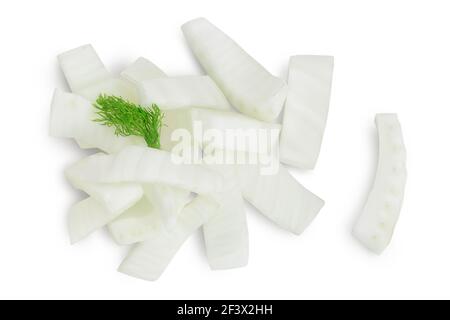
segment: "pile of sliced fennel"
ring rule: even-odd
[[[324,205],[324,201],[301,185],[282,164],[275,174],[262,175],[259,165],[216,164],[204,161],[194,164],[173,163],[174,143],[172,135],[180,127],[191,134],[195,143],[194,124],[200,122],[204,128],[224,132],[235,129],[276,129],[280,134],[266,150],[280,150],[281,162],[304,169],[312,169],[317,161],[327,116],[333,63],[332,57],[318,56],[298,56],[290,58],[289,83],[272,75],[228,36],[205,19],[199,18],[183,25],[182,29],[189,46],[208,75],[170,77],[150,61],[140,58],[116,76],[108,71],[91,45],[82,46],[59,55],[58,60],[71,92],[55,89],[51,105],[50,135],[57,137],[74,139],[81,148],[96,149],[100,151],[73,164],[65,172],[67,178],[74,187],[86,193],[87,197],[70,208],[68,222],[71,243],[77,243],[104,226],[118,245],[132,247],[119,268],[120,272],[146,280],[157,280],[186,239],[200,228],[203,232],[208,263],[212,269],[230,269],[247,265],[249,256],[249,238],[245,205],[246,200],[279,227],[298,235],[306,229]],[[94,105],[99,95],[112,95],[140,105],[157,105],[164,113],[159,149],[150,147],[142,137],[135,135],[118,135],[114,128],[95,121],[98,114]],[[251,145],[240,147],[208,143],[199,145],[202,150],[201,159],[213,151],[236,152],[247,154],[263,152]],[[373,231],[366,223],[357,229],[359,238],[364,238],[365,230]],[[276,121],[284,105],[285,109],[282,125]]]

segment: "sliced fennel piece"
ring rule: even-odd
[[[165,228],[172,229],[176,224],[177,219],[179,214],[185,205],[189,202],[191,193],[190,191],[175,187],[163,184],[156,183],[154,184],[145,184],[143,187],[145,196],[152,205],[155,211],[159,212],[163,220]]]
[[[329,56],[293,56],[290,60],[289,69],[288,94],[285,106],[283,121],[283,127],[280,140],[280,156],[282,162],[294,166],[304,169],[313,169],[317,161],[319,154],[328,114],[333,68],[333,57]]]
[[[132,136],[127,137],[116,136],[113,128],[102,125],[93,121],[96,117],[94,109],[91,102],[77,95],[56,89],[52,100],[50,124],[50,135],[62,138],[74,138],[80,146],[98,148],[103,151],[110,153],[118,152],[128,145],[137,145],[146,146],[145,140],[140,137]]]
[[[230,110],[231,106],[223,94],[214,82],[207,76],[184,76],[182,77],[163,77],[144,80],[138,84],[140,98],[140,102],[145,105],[156,104],[163,110],[192,107],[212,108],[222,110]]]
[[[129,101],[134,103],[138,103],[139,99],[136,87],[132,84],[122,79],[118,78],[111,78],[82,89],[75,92],[91,102],[95,102],[99,96],[99,95],[103,94],[112,95],[116,96],[121,97]]]
[[[324,205],[324,201],[305,188],[282,166],[279,167],[278,173],[271,175],[261,175],[259,166],[255,165],[240,165],[236,167],[238,171],[244,198],[264,215],[282,228],[299,235],[306,229]]]
[[[160,229],[164,227],[162,218],[160,214],[144,196],[140,201],[108,224],[108,229],[114,240],[120,245],[128,245],[144,241],[154,235],[158,233]]]
[[[85,45],[60,54],[58,57],[59,62],[70,88],[74,92],[78,92],[83,89],[111,78],[111,74],[107,70],[91,45]]]
[[[164,126],[161,131],[161,145],[164,150],[173,151],[178,154],[174,147],[177,146],[184,136],[177,133],[178,129],[185,129],[190,134],[191,140],[191,145],[197,144],[202,148],[208,147],[212,150],[216,149],[221,150],[260,153],[266,154],[273,151],[278,150],[279,135],[281,126],[278,124],[259,121],[233,111],[225,111],[196,108],[188,108],[186,109],[169,110],[165,111]]]
[[[224,178],[215,172],[202,165],[190,164],[177,164],[172,161],[172,155],[168,152],[147,147],[133,146],[129,146],[115,154],[109,155],[98,153],[85,158],[75,164],[66,170],[66,175],[70,182],[76,187],[82,189],[84,183],[116,183],[125,182],[148,183],[158,183],[165,184],[201,194],[219,192],[224,191],[225,183]]]
[[[123,211],[118,211],[112,212],[106,209],[105,206],[100,203],[93,198],[89,197],[75,204],[69,211],[69,232],[72,245],[73,244],[85,238],[93,232],[106,225],[120,215]]]
[[[280,113],[287,94],[287,86],[283,80],[273,76],[228,36],[204,18],[199,18],[183,24],[182,30],[192,51],[209,76],[213,79],[222,90],[233,106],[248,115],[264,121],[271,121],[277,118]]]
[[[108,72],[95,51],[91,45],[86,45],[66,52],[58,56],[58,60],[72,92],[82,96],[93,103],[100,94],[108,94],[122,97],[133,102],[138,102],[137,90],[134,85],[120,78],[115,78]],[[87,146],[89,143],[81,143]]]
[[[391,241],[395,226],[398,220],[403,200],[407,174],[406,169],[406,150],[403,139],[400,123],[396,114],[376,114],[375,121],[377,126],[379,139],[379,153],[377,170],[374,183],[363,210],[356,223],[353,229],[353,235],[365,246],[370,250],[380,255]]]
[[[212,195],[213,198],[219,203],[220,207],[218,213],[203,225],[203,231],[207,257],[211,269],[215,270],[236,268],[248,265],[249,249],[249,238],[246,212],[240,188],[234,188],[229,191]],[[227,180],[236,180],[238,179],[235,165],[214,164],[207,166],[219,173]]]
[[[242,196],[239,188],[225,193],[213,195],[214,199],[220,204],[220,208],[215,216],[203,225],[203,231],[208,261],[210,266],[213,270],[237,268],[248,265],[249,249],[249,240],[246,213]]]
[[[155,78],[167,77],[165,73],[150,61],[142,57],[140,57],[131,65],[121,72],[121,77],[136,85],[143,81]]]
[[[88,194],[100,204],[104,206],[107,211],[113,213],[122,212],[134,205],[144,194],[141,184],[129,183],[102,184],[85,182],[86,183],[81,183],[81,189]]]
[[[134,246],[129,253],[120,266],[119,271],[125,274],[138,278],[150,281],[157,280],[166,268],[173,257],[185,241],[192,233],[206,222],[217,212],[219,205],[212,198],[205,196],[199,196],[186,206],[181,213],[176,225],[172,230],[168,231],[164,228],[157,229],[153,235],[147,240]]]

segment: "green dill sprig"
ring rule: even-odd
[[[160,135],[164,114],[155,103],[150,107],[146,107],[132,103],[120,97],[101,94],[93,105],[97,110],[98,117],[95,121],[107,126],[115,128],[115,134],[119,136],[129,136],[131,135],[143,137],[149,147],[160,149]]]

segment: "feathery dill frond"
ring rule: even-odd
[[[129,136],[131,135],[143,137],[149,147],[160,149],[160,135],[164,114],[156,104],[152,104],[151,107],[146,107],[132,103],[120,97],[101,94],[93,105],[97,110],[98,117],[95,121],[107,126],[115,128],[115,134],[119,136]]]

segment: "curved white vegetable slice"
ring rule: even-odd
[[[83,89],[111,78],[111,74],[107,70],[91,45],[85,45],[60,54],[58,57],[59,63],[70,87],[73,92],[78,92]]]
[[[243,196],[249,202],[268,218],[281,227],[298,235],[301,234],[312,221],[324,205],[324,201],[302,186],[295,178],[291,176],[287,169],[280,165],[278,173],[273,175],[261,175],[258,166],[244,165],[236,166],[241,179]]]
[[[93,232],[106,225],[111,221],[118,217],[123,211],[118,211],[112,212],[106,209],[105,206],[90,197],[79,202],[72,206],[69,212],[69,232],[72,245],[73,244],[85,238]]]
[[[113,155],[108,155],[100,153],[85,158],[66,170],[66,175],[76,188],[82,188],[83,183],[87,182],[94,183],[111,183],[126,182],[149,183],[159,183],[166,184],[201,194],[219,192],[224,191],[225,182],[223,177],[202,165],[176,164],[172,161],[172,155],[168,152],[147,147],[129,146],[118,153]]]
[[[265,153],[279,149],[278,148],[279,135],[281,126],[278,124],[259,121],[233,111],[225,111],[196,108],[178,110],[169,110],[165,111],[164,125],[161,131],[161,145],[163,149],[172,151],[175,146],[180,142],[172,137],[175,130],[180,129],[186,129],[195,140],[199,135],[208,138],[203,141],[196,141],[202,148],[208,145],[210,149],[221,149],[229,151],[235,151],[259,153]],[[243,138],[238,143],[238,137]],[[208,134],[216,134],[216,136],[212,135],[208,137]],[[219,138],[226,137],[225,141]]]
[[[65,76],[73,93],[79,94],[88,100],[94,102],[100,94],[106,94],[118,96],[136,103],[138,99],[136,87],[130,83],[119,78],[115,78],[108,72],[95,51],[91,45],[86,45],[66,52],[58,56],[59,62]]]
[[[220,208],[217,214],[203,225],[203,231],[208,261],[210,266],[213,270],[237,268],[247,265],[249,253],[249,241],[246,212],[240,188],[234,188],[234,189],[223,193],[211,195],[220,204]],[[228,180],[237,180],[236,169],[235,165],[219,165],[215,164],[208,167],[220,173]]]
[[[153,184],[147,184],[143,186],[145,196],[152,205],[155,211],[159,212],[166,228],[170,229],[176,225],[177,218],[183,207],[189,202],[191,193],[190,191],[167,185],[157,183]]]
[[[377,171],[374,184],[369,194],[368,199],[363,210],[354,227],[353,234],[359,241],[369,249],[377,254],[381,254],[391,241],[395,226],[398,220],[402,205],[406,180],[406,151],[403,140],[400,124],[396,114],[377,114],[375,119],[378,130],[379,140],[379,154]]]
[[[122,79],[118,78],[111,78],[95,84],[77,91],[76,93],[80,95],[91,102],[95,102],[99,96],[99,95],[103,94],[112,95],[116,96],[121,97],[129,101],[134,103],[138,103],[139,99],[138,98],[137,88],[132,84]]]
[[[283,106],[287,92],[287,87],[284,81],[272,75],[230,38],[207,20],[203,18],[199,18],[186,23],[181,27],[191,49],[205,70],[222,90],[231,103],[242,112],[248,115],[264,121],[271,121],[277,118]]]
[[[114,220],[108,224],[108,228],[115,241],[120,245],[128,245],[144,241],[153,235],[157,234],[159,229],[164,228],[162,218],[160,214],[144,196],[137,204],[133,206]]]
[[[167,77],[165,73],[150,61],[142,57],[140,57],[130,66],[125,69],[125,70],[120,73],[121,77],[129,81],[135,85],[143,81],[155,78]]]
[[[105,207],[106,210],[112,213],[122,212],[134,205],[144,194],[142,186],[138,184],[132,183],[99,184],[97,183],[83,183],[80,188],[88,194],[98,202]]]
[[[282,162],[291,165],[304,169],[313,169],[318,158],[327,119],[331,89],[333,65],[333,57],[327,56],[293,56],[290,60],[289,70],[288,93],[284,112],[283,125],[280,142],[280,154]]]
[[[140,104],[149,105],[155,103],[163,110],[192,107],[211,108],[225,110],[230,110],[231,107],[224,95],[213,81],[207,76],[185,76],[181,77],[163,77],[145,80],[139,84]]]
[[[84,238],[97,229],[104,226],[116,218],[124,212],[135,205],[143,197],[143,190],[140,184],[126,183],[105,184],[86,182],[80,182],[80,188],[91,196],[90,197],[74,205],[69,212],[69,230],[71,238],[71,242],[74,243]]]
[[[245,208],[240,190],[237,189],[230,192],[213,195],[214,199],[219,203],[221,207],[216,215],[203,225],[203,230],[208,261],[211,268],[215,270],[236,268],[246,266],[248,262],[249,252],[249,243],[247,221]]]
[[[203,196],[199,196],[186,206],[180,215],[177,224],[171,231],[167,231],[163,228],[157,229],[150,239],[137,245],[132,249],[119,267],[119,271],[125,274],[138,278],[151,281],[158,279],[181,246],[190,235],[203,224],[209,220],[217,211],[219,206],[215,201],[208,197]]]
[[[144,140],[140,137],[133,136],[125,137],[115,135],[113,128],[102,125],[93,121],[96,117],[94,109],[91,102],[77,95],[69,93],[68,94],[56,88],[53,98],[51,107],[50,132],[52,136],[63,138],[74,138],[80,145],[98,148],[109,153],[113,153],[118,151],[129,145],[146,145]]]

